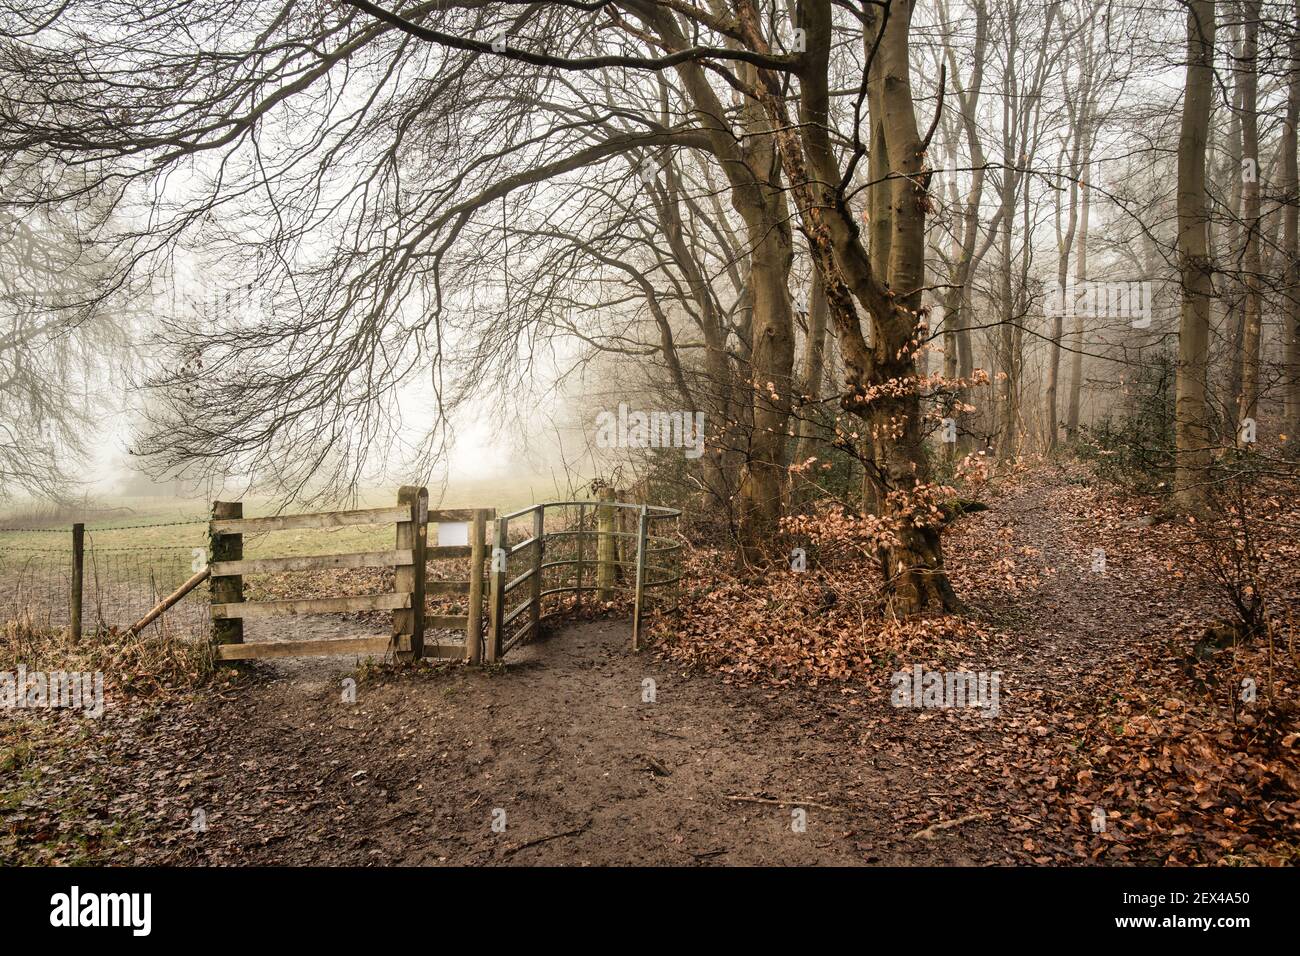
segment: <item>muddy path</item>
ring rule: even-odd
[[[416,678],[362,680],[354,705],[341,700],[344,669],[322,662],[281,667],[282,675],[162,716],[156,731],[181,743],[170,768],[155,768],[163,792],[179,831],[165,846],[140,845],[144,861],[180,863],[515,864],[842,864],[901,861],[862,850],[870,840],[852,808],[885,785],[871,762],[841,766],[848,726],[839,726],[833,702],[730,687],[707,675],[684,676],[667,672],[653,656],[628,652],[626,622],[588,622],[511,654],[508,665],[495,670],[449,669]],[[799,833],[792,807],[766,802],[784,797],[805,800],[806,827]],[[207,832],[184,830],[195,808],[205,811]]]

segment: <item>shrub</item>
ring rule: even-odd
[[[1172,475],[1175,447],[1174,424],[1174,397],[1175,363],[1169,354],[1161,354],[1147,365],[1139,366],[1138,378],[1127,385],[1127,399],[1119,408],[1108,413],[1093,426],[1081,426],[1075,452],[1089,464],[1099,479],[1139,493],[1157,493],[1165,490]]]

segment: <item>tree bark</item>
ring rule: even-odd
[[[800,465],[813,456],[816,446],[816,429],[813,417],[815,409],[822,396],[825,373],[827,325],[828,312],[824,281],[819,270],[814,269],[809,293],[807,319],[808,328],[799,386],[802,408],[797,427],[798,439],[794,461]]]
[[[1300,30],[1293,29],[1290,48],[1290,75],[1286,116],[1282,133],[1282,158],[1281,167],[1283,214],[1282,247],[1286,280],[1283,301],[1283,312],[1286,370],[1284,390],[1287,441],[1293,448],[1300,444],[1300,175],[1297,168],[1297,129],[1300,124]],[[1300,22],[1300,0],[1295,5],[1295,20]]]
[[[1178,185],[1177,194],[1178,242],[1182,295],[1176,387],[1175,422],[1176,459],[1174,485],[1176,505],[1185,510],[1198,511],[1204,506],[1208,487],[1210,463],[1208,412],[1206,400],[1208,346],[1212,287],[1212,265],[1209,257],[1206,182],[1206,152],[1214,72],[1215,4],[1210,0],[1189,0],[1187,23],[1187,69],[1178,157]]]
[[[1059,442],[1060,425],[1058,411],[1058,396],[1065,310],[1064,293],[1069,277],[1069,262],[1080,220],[1080,184],[1078,178],[1072,178],[1068,188],[1068,208],[1064,232],[1059,229],[1059,198],[1058,203],[1058,234],[1057,291],[1063,296],[1057,314],[1053,316],[1047,386],[1045,397],[1046,425],[1046,444],[1049,452],[1054,450]],[[1071,140],[1069,166],[1072,176],[1084,175],[1090,157],[1093,72],[1091,33],[1085,46],[1079,82],[1074,91],[1078,99],[1071,99],[1067,93],[1065,105],[1069,115]],[[1074,356],[1079,356],[1080,368],[1074,375],[1075,381],[1081,378],[1080,343],[1076,340],[1071,359],[1073,368]],[[1077,398],[1071,388],[1071,400],[1077,407]],[[1076,407],[1073,427],[1077,429],[1078,419]],[[1069,85],[1063,69],[1063,84]]]
[[[1245,291],[1240,359],[1240,393],[1237,397],[1237,426],[1245,419],[1255,417],[1258,398],[1262,306],[1260,228],[1260,166],[1257,105],[1258,73],[1258,31],[1260,12],[1260,0],[1244,0],[1242,7],[1244,19],[1242,70],[1242,110],[1241,121],[1243,157],[1253,163],[1252,175],[1242,178],[1242,205],[1245,245],[1242,263]]]
[[[1071,303],[1066,307],[1073,311],[1073,319],[1071,367],[1071,381],[1066,420],[1067,440],[1076,440],[1080,421],[1082,384],[1083,380],[1083,356],[1085,324],[1083,310],[1075,303]],[[1076,284],[1081,285],[1087,281],[1088,261],[1088,243],[1090,207],[1089,171],[1090,158],[1085,151],[1083,162],[1083,173],[1080,179],[1080,215],[1075,268]]]
[[[985,156],[977,115],[983,84],[983,70],[986,57],[988,26],[988,14],[986,0],[974,0],[972,7],[975,17],[972,75],[968,89],[963,89],[955,53],[950,43],[945,48],[951,80],[960,110],[961,121],[968,145],[972,180],[962,213],[961,245],[951,281],[955,288],[950,289],[945,307],[945,327],[952,326],[956,376],[968,382],[974,373],[972,339],[969,318],[971,311],[970,289],[974,271],[993,241],[992,233],[981,249],[977,250],[981,206],[985,176]],[[966,453],[974,447],[973,430],[969,413],[957,413],[958,440],[950,449],[953,456]],[[946,36],[949,32],[946,4],[937,5]],[[969,387],[963,387],[956,398],[964,405],[969,405],[971,397]]]

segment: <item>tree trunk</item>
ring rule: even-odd
[[[1071,182],[1069,189],[1068,212],[1064,232],[1060,232],[1059,197],[1057,206],[1058,234],[1057,293],[1062,297],[1052,318],[1051,331],[1051,345],[1045,394],[1046,432],[1047,451],[1054,451],[1058,443],[1058,415],[1057,402],[1064,318],[1064,292],[1068,278],[1069,258],[1078,219],[1078,182]]]
[[[1071,302],[1066,307],[1073,312],[1073,352],[1071,358],[1071,382],[1066,422],[1067,440],[1074,441],[1077,437],[1080,419],[1082,383],[1083,379],[1084,315],[1077,303]],[[1080,179],[1080,213],[1075,275],[1077,284],[1081,286],[1087,280],[1088,260],[1088,242],[1090,207],[1089,173],[1090,157],[1086,150],[1083,161],[1083,173]]]
[[[778,138],[788,179],[796,196],[816,262],[826,281],[827,297],[845,365],[848,388],[842,407],[863,419],[873,440],[866,470],[880,503],[880,554],[887,595],[898,613],[961,607],[944,571],[939,526],[923,433],[915,359],[924,268],[924,232],[929,180],[915,117],[909,74],[910,2],[894,2],[869,77],[869,102],[889,157],[891,229],[887,262],[880,259],[880,244],[868,255],[853,215],[837,187],[842,177],[829,136],[828,60],[831,37],[831,4],[825,1],[804,3],[800,9],[809,49],[799,73],[803,88],[799,125],[785,115],[780,83],[771,77],[765,99],[778,128],[786,126]],[[869,314],[874,332],[868,342],[854,300]],[[879,25],[879,12],[869,8],[868,18]]]
[[[1300,175],[1297,168],[1297,129],[1300,124],[1300,30],[1292,30],[1290,54],[1290,77],[1286,117],[1282,133],[1282,159],[1281,168],[1283,213],[1282,251],[1286,272],[1285,292],[1282,302],[1286,369],[1284,392],[1286,415],[1285,433],[1290,447],[1300,446],[1300,227]],[[1300,0],[1295,5],[1296,20],[1300,21]]]
[[[1206,402],[1207,362],[1212,284],[1212,266],[1208,252],[1208,218],[1205,163],[1214,72],[1215,5],[1212,0],[1189,0],[1187,24],[1188,61],[1178,156],[1178,247],[1182,288],[1182,296],[1176,388],[1175,423],[1176,457],[1174,486],[1176,505],[1186,510],[1199,511],[1206,501],[1210,464],[1208,410]]]
[[[740,484],[740,512],[743,546],[760,549],[772,540],[783,506],[788,460],[787,430],[792,402],[794,343],[792,309],[787,285],[792,255],[789,233],[773,227],[751,252],[750,278],[753,295],[752,349],[750,366],[753,388],[753,423],[748,453]]]
[[[1224,254],[1232,263],[1239,263],[1243,257],[1242,245],[1243,203],[1244,190],[1242,128],[1244,74],[1238,68],[1234,73],[1232,100],[1226,137],[1227,165],[1224,178],[1231,183],[1228,214],[1223,244]],[[1237,284],[1243,276],[1225,276],[1224,284],[1216,301],[1224,313],[1224,338],[1228,345],[1226,360],[1227,384],[1222,409],[1223,428],[1229,435],[1237,431],[1242,377],[1241,357],[1245,332],[1245,323],[1242,296],[1238,294]],[[1227,43],[1234,57],[1240,58],[1244,51],[1239,48],[1239,24],[1231,21],[1228,25]]]
[[[1242,7],[1245,21],[1242,65],[1242,141],[1243,157],[1252,162],[1252,175],[1243,177],[1242,187],[1243,227],[1245,231],[1245,247],[1242,263],[1245,291],[1242,327],[1240,393],[1237,397],[1237,423],[1255,416],[1258,397],[1261,330],[1261,319],[1260,174],[1257,104],[1258,72],[1258,24],[1260,13],[1260,0],[1245,0]]]
[[[797,426],[798,439],[794,460],[796,464],[802,464],[815,455],[816,441],[814,414],[822,395],[826,361],[826,344],[828,311],[824,281],[819,270],[814,269],[809,294],[807,318],[808,330],[800,379],[800,389],[803,408]]]
[[[791,403],[794,343],[792,309],[787,287],[793,257],[790,218],[782,186],[774,123],[761,105],[749,99],[743,104],[739,121],[747,136],[740,142],[724,117],[727,113],[700,65],[689,61],[675,67],[698,123],[709,137],[711,147],[729,181],[731,203],[745,223],[750,255],[749,292],[751,311],[749,334],[749,410],[752,415],[751,436],[738,490],[742,553],[760,549],[770,542],[782,509],[788,448],[787,433]],[[647,9],[646,16],[671,48],[684,49],[690,45],[675,19],[662,10]],[[756,69],[746,66],[741,77],[756,87],[759,79]],[[753,43],[767,45],[761,36],[754,36]]]
[[[925,271],[924,231],[928,181],[910,86],[909,30],[913,4],[893,4],[878,53],[878,104],[892,173],[890,210],[893,222],[888,261],[888,286],[895,296],[895,309],[877,316],[875,344],[875,382],[916,381],[917,332]],[[880,513],[896,533],[881,549],[882,567],[895,607],[902,613],[959,607],[944,569],[938,523],[926,514],[929,460],[924,447],[919,384],[895,396],[887,389],[865,407],[871,435],[896,435],[895,441],[875,441],[875,469],[871,473],[881,506]]]
[[[1015,425],[1017,379],[1014,342],[1015,308],[1012,279],[1014,269],[1012,243],[1013,238],[1012,219],[1014,212],[1016,185],[1016,174],[1013,168],[1016,161],[1014,151],[1004,150],[1001,192],[1001,229],[1000,248],[1002,259],[999,271],[999,287],[998,374],[997,389],[998,403],[996,451],[1000,460],[1015,454],[1016,449]],[[1010,98],[1004,100],[1004,124],[1011,125],[1011,113],[1005,105]]]

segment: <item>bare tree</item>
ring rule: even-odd
[[[1091,196],[1088,190],[1088,171],[1091,165],[1093,143],[1095,136],[1096,88],[1099,78],[1093,23],[1098,7],[1087,10],[1077,64],[1062,56],[1064,103],[1068,118],[1067,136],[1070,147],[1069,161],[1068,210],[1065,227],[1059,238],[1057,265],[1057,287],[1063,290],[1068,284],[1070,254],[1078,242],[1076,257],[1079,279],[1086,280],[1088,222],[1091,209]],[[1071,374],[1066,417],[1066,435],[1072,439],[1076,437],[1079,425],[1084,354],[1082,310],[1075,310],[1071,341]],[[1048,448],[1054,448],[1058,439],[1057,406],[1056,400],[1065,307],[1062,302],[1061,314],[1054,316],[1046,402]],[[1073,85],[1064,71],[1072,66],[1078,73]]]
[[[100,390],[110,383],[110,369],[122,368],[124,337],[112,297],[95,284],[111,271],[111,260],[84,237],[102,223],[103,207],[92,193],[76,204],[45,206],[37,201],[47,170],[17,162],[0,171],[0,186],[6,201],[0,208],[0,501],[22,494],[56,501],[72,493],[81,482],[76,470],[94,432],[92,422],[100,406]]]

